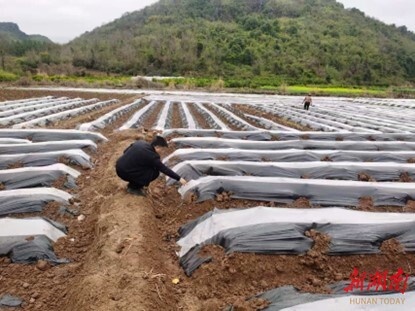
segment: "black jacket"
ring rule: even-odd
[[[151,170],[156,170],[163,173],[168,176],[176,180],[180,180],[180,176],[170,169],[163,164],[160,159],[160,155],[157,153],[152,145],[144,141],[137,141],[129,146],[124,152],[124,154],[117,160],[116,167],[117,173],[124,176],[133,175],[137,176],[142,175],[144,180]]]

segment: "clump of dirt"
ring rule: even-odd
[[[20,162],[17,162],[9,164],[8,163],[7,168],[10,169],[20,168],[24,167],[24,163]]]
[[[227,156],[220,156],[215,160],[222,161],[228,161],[229,159],[229,157]]]
[[[393,238],[391,239],[390,239],[383,241],[380,247],[380,249],[384,254],[391,255],[405,254],[405,249],[404,247],[397,239]]]
[[[414,164],[415,164],[415,158],[409,158],[407,161],[407,163]]]
[[[400,178],[399,181],[402,182],[412,182],[414,181],[410,176],[408,172],[404,172],[400,174]]]
[[[376,180],[368,174],[363,172],[359,172],[361,173],[358,173],[358,180],[364,182],[376,182]]]
[[[62,156],[58,158],[57,161],[59,163],[61,163],[69,166],[72,165],[72,164],[69,158],[65,157],[66,156]]]
[[[295,200],[291,203],[287,205],[287,207],[292,208],[311,208],[313,207],[309,199],[305,197],[302,197]]]
[[[358,208],[363,211],[374,211],[376,210],[374,206],[373,199],[372,197],[363,197],[359,199],[359,203]]]
[[[408,200],[404,208],[404,211],[407,212],[415,212],[415,200]]]
[[[212,257],[212,260],[222,262],[226,260],[226,256],[224,250],[221,246],[209,244],[202,247],[198,254],[201,257]]]
[[[187,192],[185,195],[185,197],[183,199],[184,202],[188,203],[192,203],[197,201],[198,197],[196,193],[191,192]]]
[[[56,180],[52,183],[52,187],[60,189],[66,189],[65,185],[67,181],[67,176],[63,175],[64,176],[61,176]]]
[[[321,161],[328,162],[333,162],[333,160],[328,156],[323,156],[325,157],[321,158]]]
[[[344,141],[344,138],[340,136],[338,136],[334,139],[337,141]]]
[[[233,310],[236,311],[245,311],[262,310],[268,307],[271,303],[268,301],[263,299],[257,298],[246,300],[242,298],[239,299],[234,302],[233,306]]]
[[[309,238],[313,239],[314,243],[314,244],[311,250],[307,252],[307,256],[314,258],[327,254],[329,250],[329,247],[331,239],[329,236],[322,233],[316,230],[312,229],[309,230],[305,232],[305,236],[309,237]]]
[[[306,134],[305,135],[301,135],[300,138],[302,140],[309,140],[310,138],[310,136]]]
[[[2,183],[0,183],[0,191],[7,189],[6,188],[6,186]]]
[[[219,193],[216,193],[215,198],[216,201],[219,202],[229,202],[231,200],[232,192],[229,192],[223,191]]]

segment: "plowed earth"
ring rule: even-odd
[[[178,263],[176,241],[179,227],[215,208],[252,207],[262,205],[275,207],[281,205],[275,203],[235,200],[225,193],[213,200],[200,203],[182,200],[177,191],[177,186],[166,187],[165,179],[161,177],[149,187],[147,197],[136,197],[126,192],[126,184],[116,176],[114,167],[117,159],[129,145],[138,138],[151,139],[153,133],[143,130],[114,131],[131,116],[133,111],[102,131],[110,141],[100,145],[98,152],[92,155],[95,166],[93,170],[84,170],[77,181],[78,189],[71,191],[80,198],[72,205],[86,218],[80,222],[76,216],[58,214],[56,204],[49,204],[42,213],[34,214],[48,217],[66,224],[69,234],[55,243],[54,248],[58,257],[71,259],[71,263],[55,266],[11,264],[7,258],[0,258],[0,295],[7,293],[20,297],[25,301],[22,310],[72,311],[92,310],[220,310],[229,304],[236,304],[238,310],[260,310],[268,304],[260,300],[245,302],[246,298],[282,285],[292,285],[303,291],[321,293],[329,292],[327,285],[342,280],[348,280],[354,268],[370,273],[387,270],[395,273],[400,266],[407,274],[412,274],[415,267],[415,257],[411,254],[405,254],[399,244],[393,239],[381,242],[379,254],[370,255],[332,256],[326,255],[330,239],[316,231],[310,230],[303,233],[314,240],[314,246],[306,254],[294,255],[225,254],[219,246],[205,246],[200,255],[212,255],[214,260],[201,266],[191,277],[187,277]],[[47,92],[34,92],[22,94],[1,94],[0,99],[28,98],[43,95]],[[304,197],[285,208],[305,207],[314,208]],[[144,122],[144,127],[152,125],[161,108],[155,110]],[[362,200],[360,208],[364,210],[380,210],[372,208],[370,199]],[[69,119],[68,124],[62,123],[60,127],[73,126]],[[173,123],[177,122],[178,113],[173,116]],[[163,156],[173,151],[170,147]],[[108,98],[117,98],[105,93]],[[134,98],[119,98],[130,101]]]

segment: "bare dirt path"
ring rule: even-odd
[[[199,126],[203,129],[210,129],[212,128],[206,120],[201,114],[195,107],[194,104],[188,104],[188,109],[189,107],[190,112]]]
[[[228,127],[232,130],[237,130],[235,131],[242,130],[240,127],[233,124],[230,124],[228,120],[216,111],[213,107],[208,104],[203,106],[215,115],[223,122],[228,125]]]
[[[158,119],[158,117],[162,110],[164,106],[164,103],[158,102],[160,103],[156,103],[156,106],[150,114],[146,116],[144,120],[138,127],[142,127],[146,129],[151,129],[155,124]]]
[[[178,103],[173,103],[172,106],[172,121],[171,128],[183,128],[182,116],[180,112],[180,107]]]

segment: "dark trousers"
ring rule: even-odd
[[[309,110],[310,104],[309,102],[305,102],[304,105],[304,110]]]
[[[138,173],[127,173],[117,170],[117,175],[123,180],[129,182],[128,188],[129,187],[134,189],[138,189],[148,185],[153,181],[159,177],[159,171],[154,169],[149,169]]]

